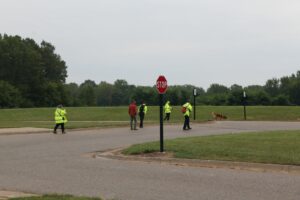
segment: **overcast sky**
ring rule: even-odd
[[[66,61],[68,68],[68,75],[67,82],[81,83],[85,80],[90,79],[96,82],[105,81],[112,83],[117,79],[126,79],[130,84],[141,85],[154,85],[158,76],[162,74],[166,76],[169,85],[180,84],[193,84],[200,87],[206,88],[212,83],[218,83],[229,86],[235,83],[245,86],[255,84],[264,84],[266,80],[274,77],[278,78],[286,75],[290,75],[300,69],[300,0],[294,0],[129,0],[0,0],[0,33],[32,38],[39,43],[44,40],[53,44],[56,48],[56,52]]]

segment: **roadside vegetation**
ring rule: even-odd
[[[77,128],[100,127],[111,127],[124,126],[128,125],[128,109],[127,105],[122,107],[66,107],[68,115],[67,116],[69,121],[66,125],[67,128]],[[28,108],[24,109],[1,109],[0,116],[0,128],[19,127],[29,127],[52,128],[54,121],[54,112],[55,108]],[[300,117],[300,106],[249,106],[247,109],[247,120],[268,121],[297,121]],[[229,120],[244,120],[243,110],[243,106],[197,106],[196,111],[196,122],[203,122],[213,120],[211,113],[212,112],[220,113],[227,116]],[[149,106],[145,121],[146,124],[157,124],[159,120],[159,106]],[[164,124],[173,123],[182,123],[183,117],[179,106],[173,106],[173,109],[170,122]],[[193,115],[192,113],[191,119],[193,119]]]
[[[165,151],[174,153],[174,157],[179,158],[193,159],[210,160],[233,161],[277,164],[300,165],[300,131],[274,131],[270,132],[262,132],[252,133],[232,134],[212,136],[207,136],[187,138],[182,138],[171,140],[165,140]],[[134,145],[129,148],[124,150],[123,153],[127,155],[147,154],[148,153],[159,152],[159,142],[152,142],[148,143]]]
[[[103,200],[100,198],[96,198],[80,197],[76,197],[69,195],[44,195],[42,196],[27,197],[13,198],[8,199],[11,200]]]

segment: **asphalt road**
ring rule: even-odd
[[[85,155],[90,152],[107,150],[126,146],[147,141],[158,140],[159,136],[159,126],[151,126],[133,132],[126,128],[73,131],[65,135],[59,135],[40,133],[30,134],[4,135],[0,136],[0,189],[13,190],[42,194],[47,193],[58,193],[91,196],[100,196],[106,199],[123,200],[197,200],[201,199],[226,200],[300,200],[300,176],[296,174],[268,172],[257,172],[241,170],[201,168],[184,166],[177,166],[165,164],[125,161],[103,158],[92,158]],[[300,123],[294,122],[220,122],[208,124],[193,124],[191,132],[183,132],[181,126],[165,126],[165,138],[186,137],[200,135],[204,135],[267,130],[277,130],[300,129]]]

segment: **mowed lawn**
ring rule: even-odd
[[[264,132],[250,133],[232,134],[212,136],[207,136],[187,138],[182,138],[171,140],[165,140],[165,152],[173,152],[176,158],[198,159],[205,160],[238,161],[243,162],[268,163],[277,164],[300,165],[300,130],[296,131],[282,131]],[[148,143],[134,145],[123,151],[124,154],[134,155],[148,153],[159,152],[159,142],[152,142]]]
[[[68,121],[67,128],[107,127],[116,126],[121,126],[128,125],[129,118],[128,115],[128,106],[124,106],[120,107],[67,107]],[[11,127],[37,127],[52,128],[54,121],[54,112],[55,108],[28,108],[26,109],[0,109],[0,128]],[[300,118],[300,106],[249,106],[247,109],[247,120],[296,121]],[[211,112],[220,113],[227,116],[229,120],[243,120],[244,118],[242,106],[197,106],[196,111],[196,122],[200,122],[212,120]],[[145,124],[158,123],[159,119],[159,106],[148,106],[148,112],[145,118]],[[173,106],[170,123],[182,123],[183,119],[182,113],[180,111],[180,106]]]

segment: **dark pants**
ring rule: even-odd
[[[166,115],[164,119],[165,120],[169,121],[170,117],[170,113],[166,113]]]
[[[190,120],[189,116],[185,115],[184,117],[185,117],[184,125],[183,128],[184,130],[191,129],[190,126]]]
[[[136,130],[136,123],[137,119],[136,121],[136,116],[130,116],[130,122],[131,130]]]
[[[56,124],[54,128],[54,132],[55,134],[57,129],[60,125],[61,127],[62,133],[65,133],[64,124],[65,123],[58,123],[60,124]]]
[[[145,114],[143,113],[139,113],[140,121],[140,128],[143,128],[143,123]]]

